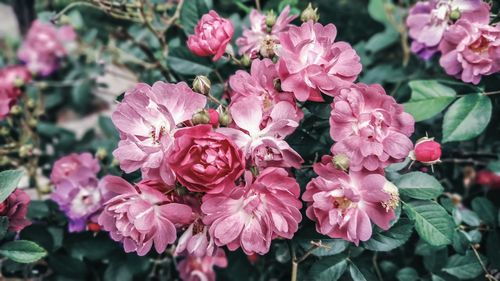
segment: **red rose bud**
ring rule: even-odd
[[[442,153],[441,149],[441,145],[432,138],[425,137],[417,141],[414,149],[410,154],[410,158],[415,161],[418,161],[424,164],[431,165],[440,162],[440,158]]]
[[[209,119],[209,124],[211,124],[214,128],[218,127],[219,123],[219,113],[214,109],[208,109]]]
[[[87,227],[88,231],[93,232],[99,232],[101,228],[99,224],[93,222],[89,222],[87,225]]]
[[[477,184],[490,187],[492,189],[500,189],[500,175],[488,170],[483,170],[478,172],[476,178],[476,182]]]
[[[254,253],[255,254],[247,255],[247,257],[248,261],[253,265],[258,261],[259,257],[258,255]]]

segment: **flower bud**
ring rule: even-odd
[[[210,108],[209,110],[208,108],[209,120],[209,124],[211,124],[214,128],[218,127],[219,123],[219,113],[214,109]]]
[[[18,105],[13,105],[10,111],[10,113],[13,115],[17,115],[21,113],[22,112],[22,108]]]
[[[36,102],[35,100],[30,98],[31,99],[28,99],[27,103],[27,107],[30,109],[34,109],[36,106]]]
[[[196,113],[192,116],[192,121],[194,125],[203,124],[208,124],[210,121],[210,116],[207,110],[203,109]]]
[[[193,82],[193,90],[196,92],[206,96],[210,94],[211,88],[211,81],[205,76],[200,75],[196,76]]]
[[[240,62],[242,66],[250,66],[251,64],[251,60],[249,55],[247,54],[245,54],[241,57]]]
[[[6,136],[10,134],[10,130],[6,127],[0,127],[0,136]]]
[[[273,10],[270,10],[266,15],[266,22],[265,20],[266,25],[268,28],[272,28],[275,25],[277,17]]]
[[[441,145],[432,138],[424,137],[416,142],[414,150],[410,154],[410,158],[415,161],[418,161],[422,163],[427,165],[431,165],[440,162],[440,158],[442,153],[441,149]]]
[[[19,148],[19,156],[23,158],[28,156],[32,154],[33,146],[31,144],[27,144],[22,146]]]
[[[100,225],[96,223],[92,222],[89,222],[87,225],[87,227],[88,231],[93,232],[99,232],[101,229]]]
[[[483,170],[478,172],[476,178],[476,182],[477,184],[489,187],[491,189],[500,189],[500,175],[489,170]]]
[[[28,121],[28,125],[32,128],[36,128],[38,124],[38,120],[34,118],[30,118]]]
[[[224,111],[223,112],[219,114],[219,123],[220,125],[225,127],[229,126],[232,122],[232,118],[229,113],[230,112]]]
[[[105,148],[98,148],[98,150],[96,152],[96,158],[100,160],[104,160],[107,156],[107,152]]]
[[[454,9],[456,10],[451,11],[450,15],[450,19],[454,21],[458,20],[461,16],[460,10],[458,9]]]
[[[340,170],[347,171],[348,171],[350,165],[350,161],[348,157],[344,154],[338,154],[334,156],[333,155],[332,161],[335,167]]]
[[[22,87],[22,85],[23,87],[25,83],[24,79],[20,77],[16,77],[13,82],[14,86],[18,88]]]
[[[312,20],[313,22],[317,22],[319,19],[319,15],[317,12],[318,8],[313,8],[311,3],[309,3],[306,9],[301,13],[301,17],[300,18],[302,22],[306,22]]]

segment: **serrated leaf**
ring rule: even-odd
[[[398,222],[387,231],[377,232],[373,234],[369,241],[363,242],[363,247],[370,250],[375,251],[389,251],[398,247],[404,244],[408,240],[412,233],[413,227],[412,223],[407,219],[401,218]]]
[[[9,170],[1,172],[0,173],[0,202],[2,202],[9,197],[9,196],[17,187],[23,175],[23,171],[21,170]]]
[[[402,175],[393,183],[398,187],[400,194],[413,198],[424,200],[429,199],[433,199],[441,195],[444,190],[442,186],[434,177],[424,173],[420,172],[413,172]]]
[[[31,263],[36,261],[44,257],[48,253],[44,249],[35,243],[30,241],[24,240],[18,240],[14,241],[8,242],[0,246],[0,254],[16,262],[23,263]]]
[[[439,246],[451,244],[452,242],[454,230],[454,224],[452,219],[445,209],[435,202],[433,201],[411,201],[413,202],[403,203],[403,208],[409,218],[415,222],[415,228],[421,238],[433,246]]]
[[[452,88],[445,86],[434,80],[419,80],[415,81],[411,81],[409,85],[412,91],[410,100],[404,104],[405,111],[411,114],[417,122],[431,118],[443,111],[447,106],[455,100],[456,96],[456,92]]]
[[[444,117],[443,126],[443,142],[460,141],[465,141],[476,137],[482,133],[487,126],[490,120],[492,111],[492,104],[490,99],[486,96],[478,94],[469,94],[459,99],[449,108]]]
[[[482,220],[489,225],[494,226],[496,226],[498,222],[497,219],[497,210],[491,201],[483,197],[477,197],[472,200],[471,204],[472,208],[481,219]]]
[[[471,279],[476,277],[482,273],[482,268],[476,256],[471,252],[469,252],[465,255],[455,255],[451,256],[446,265],[442,270],[443,271],[456,277],[463,280]]]
[[[194,29],[198,22],[204,14],[208,13],[208,8],[207,3],[203,0],[188,0],[190,1],[185,1],[181,10],[180,17],[180,22],[185,33],[189,35],[194,33]]]
[[[347,261],[345,255],[338,255],[336,256],[332,256],[320,259],[320,260],[313,264],[311,268],[309,273],[313,280],[322,281],[336,281],[342,276],[345,271],[347,267]]]

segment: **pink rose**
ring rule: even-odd
[[[267,168],[261,172],[254,181],[250,172],[245,173],[245,186],[239,186],[230,191],[226,191],[220,194],[208,194],[203,197],[202,211],[206,215],[203,219],[204,224],[210,225],[209,231],[217,246],[226,246],[233,251],[240,247],[247,255],[255,253],[263,255],[269,251],[271,240],[278,237],[291,239],[298,228],[298,224],[302,218],[299,210],[303,206],[298,198],[300,194],[300,187],[294,178],[289,177],[287,172],[281,168]]]
[[[478,84],[483,76],[487,76],[500,71],[500,25],[491,26],[487,24],[483,24],[464,20],[460,20],[448,28],[444,35],[439,48],[442,54],[440,61],[441,66],[445,69],[446,73],[462,80],[467,83]]]
[[[284,32],[280,34],[280,41],[281,47],[278,51],[279,58],[278,65],[279,75],[281,79],[281,86],[284,91],[293,92],[298,101],[323,101],[321,93],[333,96],[340,87],[345,87],[351,85],[356,79],[362,69],[359,57],[354,49],[346,42],[335,42],[337,32],[336,28],[333,24],[323,25],[310,21],[302,24],[300,27],[295,26],[291,26],[288,32]]]
[[[224,250],[218,249],[214,256],[208,256],[200,257],[189,255],[179,262],[177,267],[181,280],[186,281],[216,281],[216,274],[213,267],[216,266],[222,268],[227,267],[228,263]]]
[[[405,159],[413,148],[413,144],[409,137],[414,132],[414,120],[412,116],[404,111],[403,106],[396,103],[393,97],[387,95],[382,87],[378,85],[370,85],[358,84],[346,89],[342,89],[333,101],[330,122],[330,134],[335,143],[331,149],[333,155],[344,154],[350,159],[350,169],[357,171],[364,169],[374,171]]]
[[[11,107],[15,104],[17,99],[21,94],[21,90],[19,86],[31,81],[31,74],[26,67],[19,65],[13,65],[0,69],[0,120],[3,120],[10,113]]]
[[[197,192],[218,193],[222,191],[226,188],[234,185],[234,181],[242,175],[245,165],[242,151],[235,146],[232,140],[220,133],[214,132],[211,125],[199,125],[177,131],[174,144],[168,159],[168,163],[174,172],[179,182],[192,192]]]
[[[143,256],[147,254],[153,245],[158,253],[163,253],[168,245],[174,243],[177,237],[176,227],[188,224],[192,218],[192,211],[189,206],[175,202],[161,191],[155,188],[148,182],[141,182],[134,186],[121,178],[114,176],[107,176],[102,179],[102,185],[111,192],[117,195],[105,203],[103,211],[99,217],[98,222],[104,230],[109,231],[110,235],[113,240],[122,242],[126,253],[137,252],[138,255]]]
[[[59,159],[54,163],[52,171],[50,177],[52,183],[57,184],[64,180],[92,178],[95,178],[100,169],[99,161],[93,157],[90,153],[87,152],[79,154],[74,153],[66,156]]]
[[[214,55],[213,61],[217,61],[224,53],[228,44],[230,43],[234,32],[234,28],[231,21],[220,17],[216,12],[212,10],[207,14],[203,15],[194,30],[194,35],[190,35],[187,42],[188,48],[194,53],[199,56],[209,56]]]
[[[11,193],[7,199],[0,204],[0,216],[4,216],[8,217],[9,221],[9,231],[18,232],[25,228],[27,226],[31,224],[31,223],[26,217],[30,200],[29,196],[25,192],[20,189],[16,189],[13,193]]]
[[[336,170],[331,161],[331,156],[323,156],[321,163],[314,164],[314,171],[320,176],[310,180],[302,197],[309,204],[306,211],[307,217],[316,222],[316,230],[320,233],[333,238],[339,238],[359,244],[359,241],[367,241],[372,235],[372,222],[386,231],[395,217],[394,209],[399,201],[399,194],[397,188],[391,183],[387,181],[383,175],[377,173],[359,172],[350,171],[349,174]]]

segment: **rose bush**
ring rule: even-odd
[[[0,275],[5,278],[33,280],[293,280],[415,281],[500,280],[500,165],[497,116],[500,70],[499,3],[483,0],[436,0],[414,1],[369,0],[304,2],[295,0],[221,1],[196,0],[42,1],[2,1],[0,13],[0,67]]]

